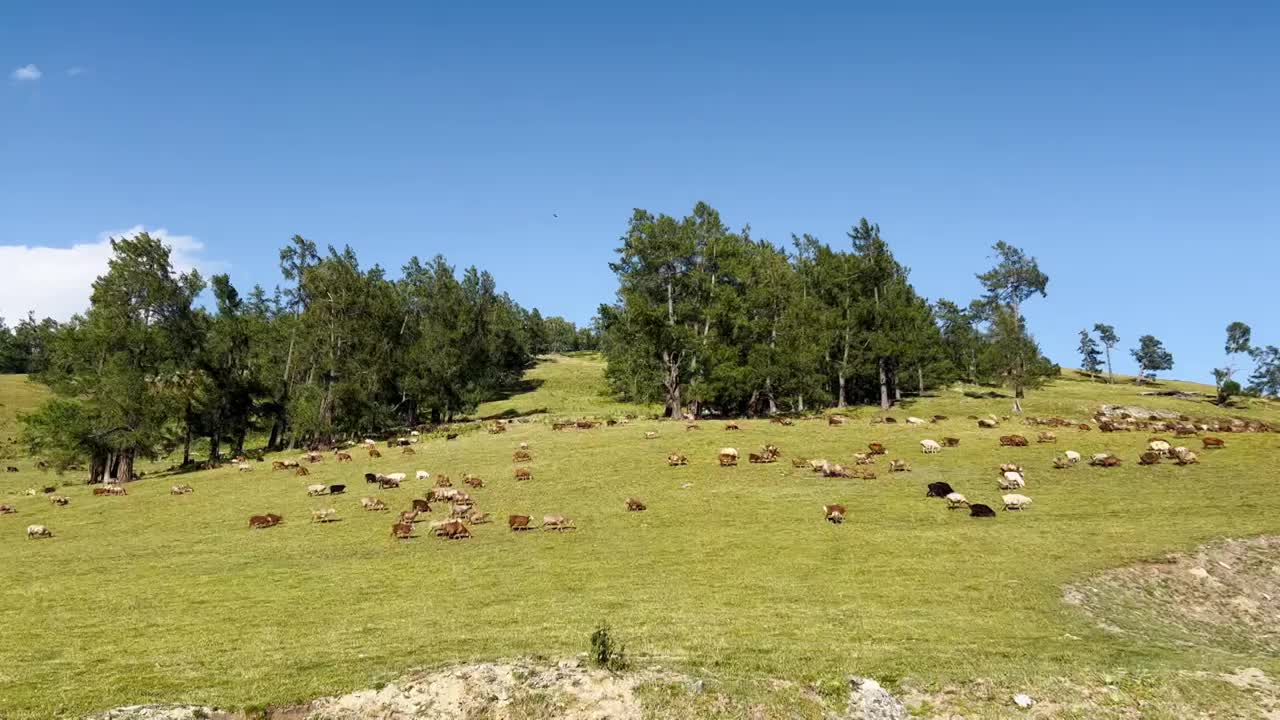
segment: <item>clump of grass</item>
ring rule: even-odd
[[[625,649],[625,644],[618,642],[610,627],[603,623],[590,635],[590,659],[594,665],[616,672],[626,669],[628,662]]]

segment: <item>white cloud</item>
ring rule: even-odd
[[[40,318],[47,317],[64,320],[87,309],[94,279],[105,272],[112,253],[110,240],[146,231],[171,247],[171,261],[176,271],[185,272],[198,267],[203,273],[219,269],[221,265],[202,259],[203,244],[192,236],[174,234],[163,228],[149,230],[140,224],[127,229],[101,233],[96,242],[79,244],[67,247],[0,245],[0,314],[11,326],[32,311]]]
[[[85,72],[85,68],[78,66],[73,66],[67,69],[66,74],[71,77],[79,76]]]
[[[29,64],[18,68],[11,73],[11,78],[15,81],[38,81],[43,75],[42,71],[34,64]]]

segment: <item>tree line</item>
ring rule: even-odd
[[[994,245],[995,267],[976,276],[985,293],[966,304],[921,296],[910,282],[910,271],[896,259],[879,226],[863,218],[849,230],[847,249],[836,249],[810,235],[793,235],[789,249],[752,237],[749,226],[731,232],[713,207],[701,202],[683,219],[638,209],[632,215],[611,268],[619,282],[616,301],[600,306],[601,347],[608,361],[607,376],[612,390],[627,400],[663,403],[667,417],[707,411],[729,414],[789,412],[866,402],[888,409],[906,393],[920,393],[957,380],[1008,386],[1017,403],[1027,388],[1058,372],[1027,331],[1020,307],[1033,296],[1045,296],[1048,279],[1033,258],[1006,242]]]
[[[250,434],[265,433],[269,448],[325,443],[412,426],[453,421],[519,379],[538,354],[597,348],[599,334],[562,319],[527,310],[497,288],[493,276],[472,266],[459,274],[439,255],[426,262],[411,257],[394,280],[380,266],[362,267],[352,248],[320,250],[314,242],[296,235],[280,253],[282,284],[269,293],[259,285],[243,295],[224,273],[205,280],[197,272],[175,273],[167,246],[143,233],[114,240],[107,272],[95,281],[88,311],[64,323],[27,321],[8,337],[23,337],[13,368],[30,373],[53,390],[56,396],[24,420],[24,439],[30,450],[58,468],[86,466],[90,481],[133,477],[133,461],[182,450],[183,464],[190,462],[193,440],[207,439],[210,457],[243,453]],[[213,298],[208,308],[197,303],[206,288]]]

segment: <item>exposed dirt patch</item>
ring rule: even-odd
[[[1192,555],[1177,555],[1114,570],[1064,589],[1064,601],[1079,608],[1109,632],[1129,634],[1149,641],[1245,654],[1273,656],[1280,653],[1280,537],[1267,537],[1244,540],[1227,540],[1200,548]]]

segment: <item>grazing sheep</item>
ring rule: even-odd
[[[12,514],[17,512],[16,508],[11,505],[5,504],[0,504],[0,515],[7,514]]]
[[[399,515],[399,523],[413,523],[417,522],[418,514],[419,514],[417,510],[408,510],[404,511],[401,511]]]
[[[482,513],[475,513],[470,518],[470,522],[472,525],[479,524],[483,524],[491,522],[491,515],[487,512]]]
[[[688,423],[685,427],[685,431],[700,431],[701,427],[695,423]]]
[[[427,480],[431,477],[429,472],[424,470],[419,470],[415,472],[415,479],[423,481]]]
[[[647,440],[658,439],[658,433],[653,431],[646,431],[644,434],[644,438]]]
[[[996,517],[996,513],[990,506],[983,504],[971,504],[969,507],[971,517],[986,518],[992,518]]]
[[[942,452],[942,446],[937,441],[930,439],[925,439],[920,441],[921,451],[925,454],[934,454]]]
[[[645,511],[647,507],[644,502],[637,498],[631,497],[625,501],[627,512],[638,512]]]
[[[513,462],[519,463],[524,462],[530,462],[532,459],[531,453],[526,450],[518,450],[513,453]]]
[[[1203,437],[1202,441],[1204,449],[1218,449],[1225,448],[1225,443],[1222,439],[1214,437]]]
[[[791,463],[794,468],[806,468],[810,467],[808,459],[802,458],[792,458]]]
[[[328,508],[326,509],[322,509],[312,510],[311,515],[311,522],[327,523],[336,520],[336,509],[332,508]]]
[[[1037,440],[1038,443],[1056,443],[1057,441],[1056,433],[1046,431],[1038,433]]]
[[[511,531],[522,531],[530,529],[530,524],[531,518],[526,515],[509,515],[508,520],[508,524]]]
[[[1199,463],[1198,456],[1193,452],[1189,450],[1176,456],[1175,464],[1182,466]]]
[[[738,462],[739,454],[737,450],[733,448],[721,448],[718,454],[718,459],[720,467],[731,467],[736,466]]]
[[[283,520],[282,516],[270,513],[263,515],[256,515],[251,517],[249,521],[249,527],[252,529],[263,529],[275,526],[281,523]]]
[[[54,537],[50,529],[43,525],[31,525],[27,527],[26,532],[28,539],[50,538]]]
[[[1012,510],[1021,510],[1032,503],[1032,500],[1027,496],[1019,494],[1006,494],[1002,496],[1003,509],[1007,511]]]
[[[1159,464],[1164,456],[1162,453],[1151,451],[1147,451],[1140,454],[1139,465],[1145,466]]]
[[[484,487],[484,483],[482,479],[472,475],[468,474],[464,476],[463,483],[470,487],[478,489]]]
[[[1068,463],[1073,465],[1079,462],[1082,458],[1081,454],[1076,451],[1072,450],[1068,450],[1063,454]]]
[[[1067,458],[1060,456],[1056,456],[1052,461],[1052,467],[1056,469],[1066,469],[1072,466],[1072,464]]]
[[[967,508],[970,507],[970,503],[965,496],[957,492],[951,492],[944,496],[947,509]]]
[[[328,494],[333,495],[344,494],[346,486],[343,484],[336,484],[328,486]]]
[[[998,421],[986,418],[982,418],[977,420],[977,426],[981,429],[993,429],[997,427]]]
[[[48,498],[52,504],[59,507],[68,505],[70,500],[66,496],[58,495],[53,495]]]
[[[907,418],[906,423],[910,425],[923,425],[927,421],[917,417],[911,416]]]
[[[724,430],[729,431],[737,431],[741,429],[738,424],[734,422],[729,422],[725,424]]]
[[[398,489],[400,486],[400,480],[390,476],[382,476],[379,481],[379,485],[381,489]]]
[[[407,481],[407,474],[402,472],[398,472],[396,473],[391,473],[386,475],[384,479],[389,480],[395,481],[397,483],[401,483]]]
[[[886,416],[883,420],[884,423],[889,424],[896,424],[897,420],[891,416]]]
[[[688,460],[686,456],[682,454],[672,453],[667,456],[667,461],[669,466],[683,466],[688,464]]]
[[[194,492],[194,487],[184,484],[182,485],[177,485],[171,486],[170,491],[171,495],[179,495],[188,494]]]
[[[889,472],[908,472],[912,470],[906,460],[897,459],[899,460],[891,460],[889,467]]]
[[[1171,445],[1167,441],[1160,439],[1152,439],[1148,444],[1148,451],[1164,454],[1168,454],[1171,449]]]
[[[999,439],[1000,446],[1005,447],[1024,447],[1028,445],[1028,440],[1023,436],[1014,434],[1016,435],[1001,436]]]
[[[522,442],[518,445],[517,449],[522,450],[529,450],[529,446],[528,442]]]
[[[295,476],[310,476],[310,471],[306,467],[302,466],[298,466],[295,470]]]
[[[1003,490],[1008,490],[1019,489],[1025,487],[1025,481],[1023,477],[1020,473],[1010,471],[1003,473],[999,483],[999,488]]]
[[[545,530],[554,530],[559,531],[575,529],[573,521],[562,515],[545,515],[543,519],[542,528]]]
[[[834,524],[842,524],[845,519],[844,513],[840,512],[831,512],[826,516],[826,520]]]
[[[868,448],[871,455],[882,455],[886,453],[886,450],[884,445],[878,442],[873,442],[868,444]]]
[[[470,532],[462,521],[458,520],[448,520],[432,530],[436,536],[448,539],[467,539],[472,537]]]
[[[115,485],[106,485],[99,488],[94,488],[93,493],[94,496],[121,496],[127,494],[123,486]]]
[[[960,439],[953,437],[943,437],[943,443],[944,447],[950,448],[954,448],[960,446]]]
[[[1020,464],[1008,463],[1004,463],[999,466],[999,471],[1003,473],[1006,472],[1012,472],[1023,473],[1023,466]]]
[[[371,497],[361,497],[361,505],[364,510],[371,511],[383,511],[387,509],[387,507],[385,503],[379,499]]]
[[[452,487],[451,479],[446,475],[439,475],[435,481],[434,486],[436,488],[445,488]]]
[[[946,496],[954,492],[953,488],[947,482],[931,482],[927,486],[926,498],[930,497],[941,498]]]
[[[514,475],[515,480],[520,481],[532,480],[532,473],[530,469],[526,467],[515,468]]]
[[[446,441],[450,441],[455,440],[459,437],[459,433],[447,433],[446,437]]]
[[[450,517],[457,519],[464,519],[471,514],[474,508],[473,504],[469,503],[455,503],[450,506]]]
[[[401,451],[402,455],[415,455],[416,453],[415,449],[408,446],[404,446]]]
[[[431,507],[428,500],[422,499],[412,499],[411,504],[413,511],[422,513],[431,512]]]
[[[875,461],[874,456],[866,453],[854,453],[852,457],[855,465],[867,465],[874,464]]]
[[[827,419],[829,426],[840,426],[844,425],[847,421],[846,416],[840,415],[830,415]]]
[[[822,506],[825,519],[830,522],[837,524],[843,523],[847,510],[845,506],[841,504],[831,504]]]
[[[760,454],[753,453],[749,453],[749,463],[756,464],[769,464],[775,462],[781,452],[775,446],[769,445],[765,445]]]
[[[396,539],[403,540],[411,538],[414,531],[414,524],[399,522],[392,525],[391,536]]]
[[[18,468],[14,466],[7,466],[5,471],[11,473],[15,473],[20,472]]]
[[[236,466],[238,472],[252,472],[254,468],[253,465],[247,462],[239,462]]]
[[[381,458],[382,456],[379,450],[374,447],[368,447],[368,454],[371,459],[376,458]]]
[[[319,496],[327,493],[328,486],[320,484],[315,484],[307,486],[307,496]]]
[[[335,460],[338,462],[352,462],[352,457],[349,453],[340,451],[335,451]]]

